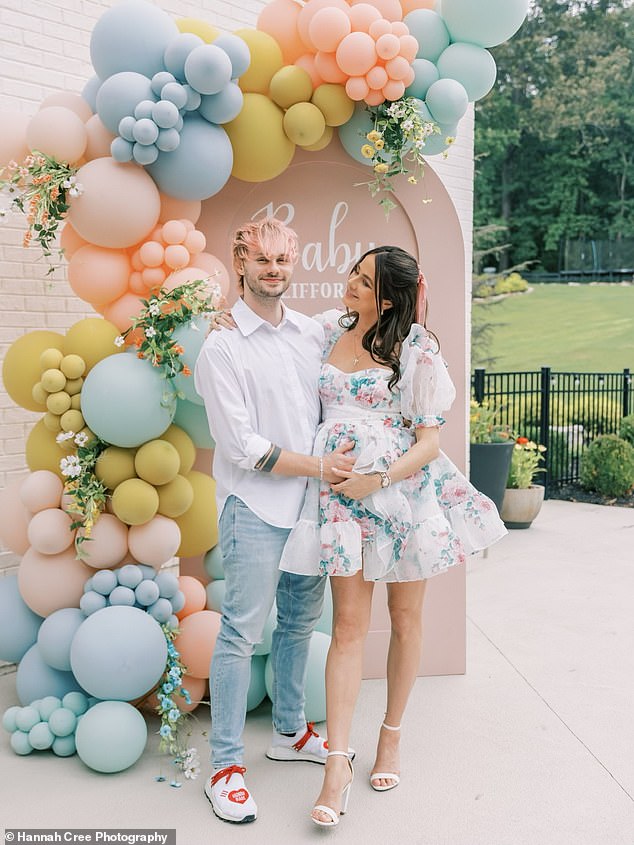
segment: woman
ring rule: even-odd
[[[334,827],[346,809],[353,777],[352,765],[347,752],[353,713],[361,681],[363,647],[369,624],[374,581],[387,582],[391,630],[387,669],[387,703],[369,783],[378,792],[398,786],[400,725],[421,658],[422,610],[426,579],[465,561],[466,555],[487,547],[506,532],[493,503],[473,488],[439,449],[439,428],[456,394],[433,335],[424,328],[425,282],[415,259],[399,247],[382,246],[365,253],[350,273],[343,301],[348,313],[329,312],[319,318],[325,329],[326,341],[320,383],[323,421],[315,438],[314,455],[323,455],[352,439],[356,461],[353,472],[338,471],[342,482],[330,485],[311,478],[300,520],[289,536],[279,568],[289,572],[330,575],[334,607],[332,639],[326,666],[326,692],[329,753],[322,788],[311,814],[316,825]]]

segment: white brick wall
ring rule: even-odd
[[[87,81],[94,75],[89,56],[90,33],[99,17],[114,4],[103,0],[0,0],[0,109],[17,110],[32,116],[46,96],[57,91],[80,92]],[[0,293],[2,308],[0,323],[0,355],[2,359],[10,343],[25,332],[43,328],[64,332],[71,324],[93,312],[73,295],[66,281],[64,268],[55,272],[53,281],[45,280],[46,266],[35,247],[25,250],[21,247],[23,231],[9,224],[0,228]],[[467,251],[464,283],[470,278],[473,183],[473,113],[472,108],[460,125],[459,137],[446,161],[437,156],[430,161],[452,197],[462,224]],[[259,11],[265,4],[259,0],[162,0],[158,5],[174,17],[192,17],[205,20],[226,31],[254,26]],[[4,391],[0,389],[0,488],[25,469],[23,446],[25,437],[38,415],[16,407]]]

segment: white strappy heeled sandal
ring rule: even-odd
[[[371,787],[376,791],[387,791],[396,787],[400,782],[400,775],[393,772],[372,772],[369,777]],[[401,725],[395,726],[391,726],[383,722],[381,727],[389,731],[401,731]],[[373,782],[381,779],[393,781],[391,784],[385,785],[378,785]]]
[[[339,814],[330,807],[320,804],[314,806],[312,811],[319,811],[328,816],[328,821],[315,818],[311,813],[311,820],[317,825],[323,827],[333,827],[339,824],[340,816],[346,814],[352,784],[354,777],[354,769],[348,753],[340,751],[328,751],[328,757],[333,756],[341,756],[346,758],[350,769],[351,779],[344,787],[341,794],[341,807]]]

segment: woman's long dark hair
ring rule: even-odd
[[[375,286],[374,291],[379,316],[378,320],[362,337],[362,347],[368,351],[375,362],[389,365],[393,372],[387,385],[391,391],[400,379],[400,355],[402,343],[410,332],[412,324],[416,321],[416,310],[419,276],[420,271],[416,259],[402,248],[393,246],[381,246],[369,250],[361,256],[351,272],[355,272],[367,255],[375,255]],[[347,329],[352,329],[358,324],[358,314],[354,311],[340,317],[340,324]],[[382,311],[381,304],[382,300],[390,300],[393,306]]]

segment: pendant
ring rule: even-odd
[[[353,366],[355,366],[356,367],[359,361],[359,359],[358,357],[354,357],[353,362]]]

